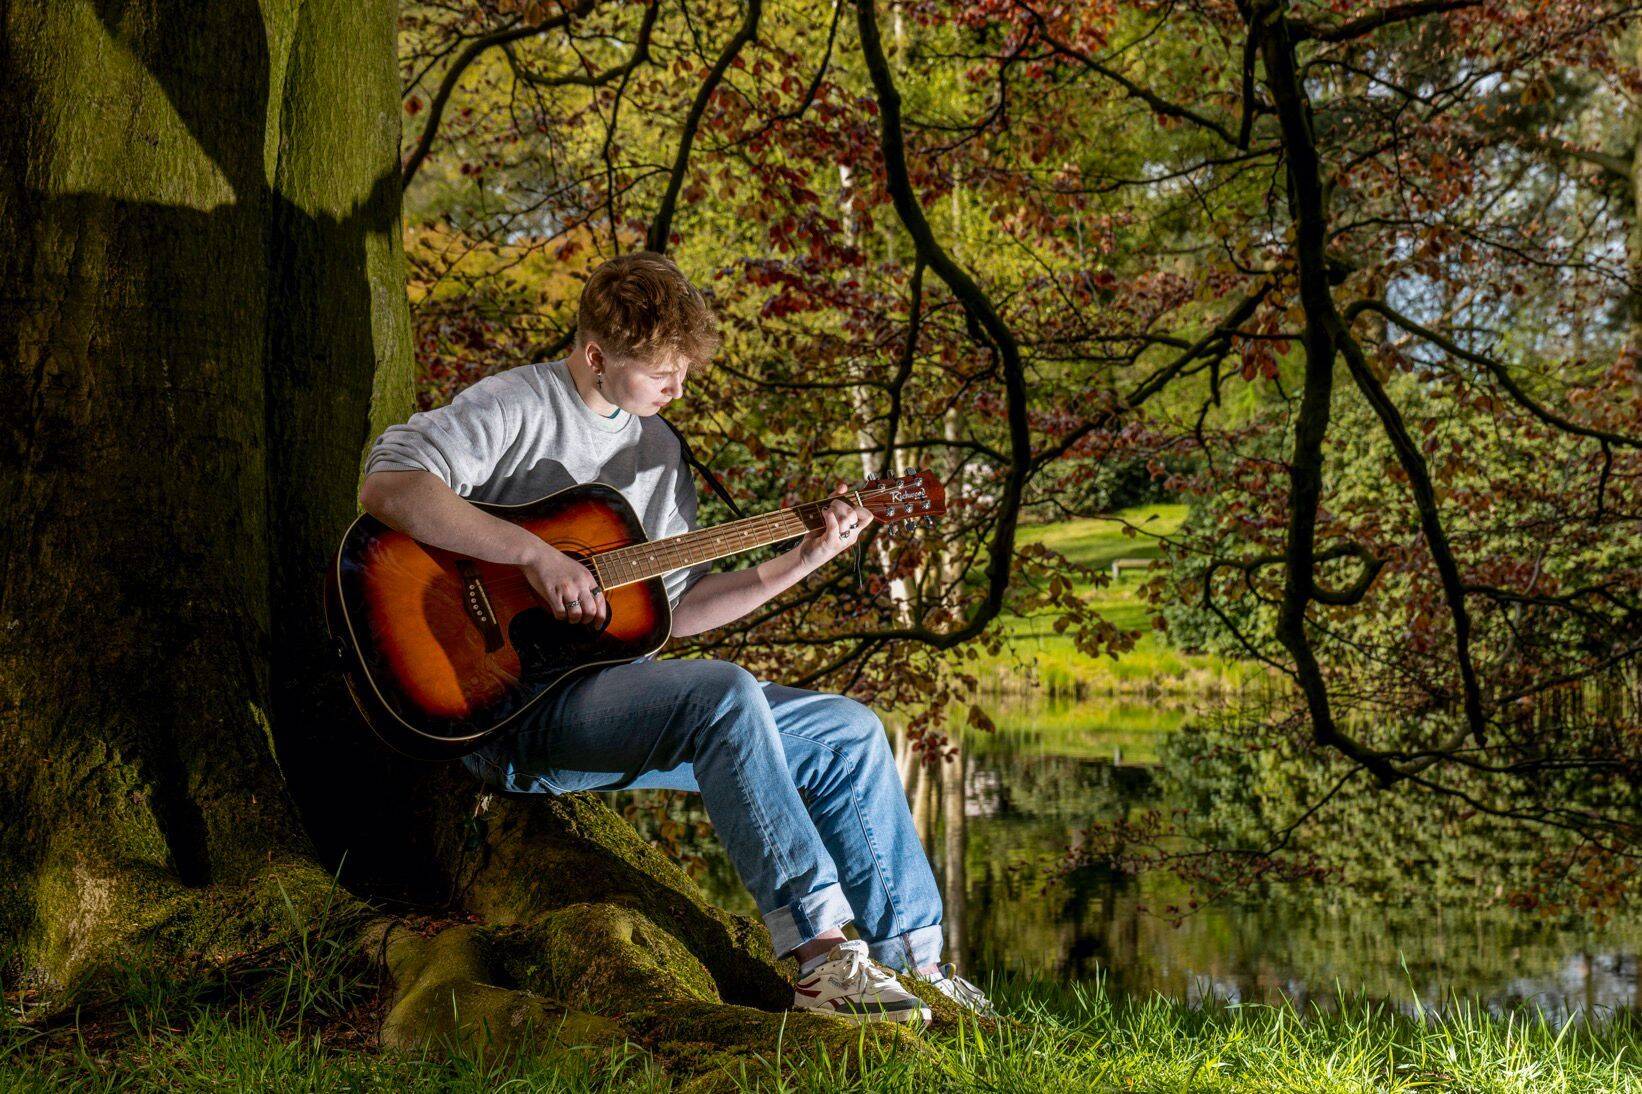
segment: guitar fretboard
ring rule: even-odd
[[[612,589],[799,536],[823,524],[821,510],[832,498],[673,536],[600,553],[592,557],[591,561],[602,588]],[[860,504],[860,492],[839,496]]]

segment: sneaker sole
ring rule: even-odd
[[[858,1022],[884,1022],[905,1024],[920,1023],[926,1026],[932,1021],[932,1013],[929,1008],[924,1006],[898,1009],[894,1010],[878,1008],[856,1010],[846,1009],[836,1009],[830,1006],[818,1007],[794,1006],[793,1010],[804,1013],[812,1013],[828,1015]]]
[[[885,1011],[857,1013],[840,1011],[838,1016],[869,1022],[891,1022],[903,1024],[916,1024],[927,1027],[932,1021],[932,1012],[927,1006],[914,1009],[889,1012]]]

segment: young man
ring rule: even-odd
[[[532,710],[519,731],[467,758],[469,769],[492,786],[518,793],[663,787],[697,791],[740,876],[756,899],[778,954],[793,954],[802,965],[793,1005],[871,1020],[928,1021],[928,1010],[898,982],[892,968],[925,978],[966,1007],[986,1009],[986,997],[940,962],[942,908],[936,884],[918,839],[882,725],[870,710],[851,699],[761,681],[737,665],[717,660],[648,659],[582,674]],[[706,301],[668,258],[643,251],[613,259],[593,272],[581,296],[574,353],[566,360],[518,367],[474,383],[448,405],[386,430],[369,454],[360,502],[372,515],[419,540],[466,556],[519,566],[548,608],[565,621],[597,624],[609,609],[589,570],[529,533],[462,500],[521,503],[581,482],[604,481],[625,494],[652,540],[694,528],[697,494],[675,435],[654,415],[682,393],[690,368],[705,365],[718,346],[717,324]],[[819,568],[856,541],[872,514],[839,498],[795,548],[752,568],[710,574],[704,565],[664,577],[676,635],[697,634],[739,619]],[[846,941],[840,928],[853,921],[863,941]]]

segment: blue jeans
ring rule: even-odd
[[[872,710],[847,697],[798,689],[760,680],[738,665],[718,660],[646,660],[599,670],[574,679],[530,713],[519,731],[467,757],[466,766],[485,782],[505,791],[550,793],[647,788],[699,791],[715,830],[763,916],[777,953],[783,955],[826,931],[854,922],[876,961],[899,969],[927,966],[940,960],[942,907],[936,881],[918,838],[883,726]]]

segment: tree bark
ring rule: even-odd
[[[188,914],[189,895],[209,885],[255,885],[272,869],[310,864],[309,845],[269,758],[271,582],[278,530],[269,516],[279,461],[270,458],[269,420],[278,418],[267,332],[286,319],[272,290],[282,255],[275,224],[312,215],[270,181],[282,151],[312,135],[287,129],[285,83],[299,26],[298,5],[241,2],[217,4],[18,4],[6,8],[3,83],[9,118],[0,141],[0,324],[7,390],[0,488],[0,687],[4,687],[0,811],[11,819],[0,836],[0,931],[40,981],[63,984],[128,940]],[[368,420],[363,403],[353,411],[356,452]]]

